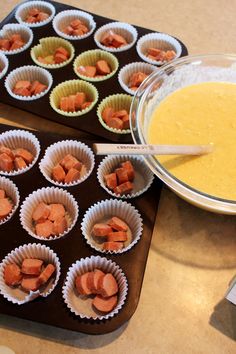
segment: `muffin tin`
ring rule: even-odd
[[[35,114],[39,114],[48,119],[92,134],[116,142],[131,142],[131,134],[120,134],[107,130],[99,121],[96,112],[98,104],[105,98],[110,95],[120,93],[125,93],[120,86],[118,80],[118,72],[107,80],[105,85],[103,81],[94,83],[98,91],[99,96],[99,100],[96,106],[90,111],[81,117],[75,116],[68,117],[61,115],[52,109],[49,103],[49,98],[50,92],[36,101],[26,102],[23,100],[17,100],[8,94],[4,86],[4,79],[0,79],[0,88],[1,94],[0,101],[5,103]],[[33,41],[31,45],[27,50],[15,55],[8,56],[9,62],[9,68],[7,74],[19,66],[19,62],[23,65],[32,65],[33,63],[30,54],[31,48],[38,44],[40,39],[45,37],[58,35],[53,28],[52,21],[42,26],[31,28],[33,32]],[[83,39],[70,41],[74,47],[76,56],[86,51],[98,48],[94,40],[94,36],[97,30],[108,23],[114,22],[113,20],[93,14],[92,15],[96,24],[96,29],[91,35]],[[53,88],[63,81],[67,80],[76,79],[77,77],[73,69],[73,60],[67,65],[59,69],[50,70],[53,77]],[[137,41],[133,46],[124,52],[119,52],[113,53],[119,61],[119,70],[128,63],[140,61],[136,48]],[[74,10],[77,8],[51,1],[47,1],[47,3],[52,3],[56,10],[56,14],[64,10]],[[5,24],[12,23],[16,23],[15,14],[16,8],[1,22],[1,29]],[[144,35],[153,32],[147,29],[135,26],[138,33],[138,39]],[[181,41],[177,40],[181,48],[181,56],[187,55],[187,49]],[[41,108],[39,112],[38,107],[39,103]]]
[[[67,236],[46,242],[42,240],[36,240],[25,231],[20,222],[20,207],[27,196],[33,192],[44,187],[53,187],[39,170],[39,162],[44,155],[46,149],[52,144],[65,139],[65,137],[53,134],[34,132],[40,143],[41,151],[37,163],[25,173],[10,177],[19,189],[20,199],[20,206],[8,222],[0,226],[0,236],[3,244],[0,250],[0,260],[16,248],[22,245],[36,242],[50,247],[59,257],[61,264],[61,275],[57,286],[47,298],[40,297],[20,306],[12,303],[0,295],[0,313],[14,316],[67,329],[90,334],[102,334],[110,332],[118,328],[132,316],[138,304],[153,228],[162,185],[157,179],[143,195],[129,201],[139,212],[143,220],[143,232],[138,242],[130,249],[122,254],[101,254],[89,246],[82,234],[81,225],[85,212],[93,205],[102,200],[111,199],[110,195],[100,186],[96,175],[98,166],[103,157],[95,157],[95,166],[90,176],[83,182],[67,189],[75,198],[79,207],[79,216],[75,225]],[[92,256],[104,256],[118,264],[127,277],[128,283],[128,293],[123,308],[114,316],[106,320],[96,320],[82,319],[70,311],[63,300],[62,290],[69,267],[79,259]],[[95,140],[90,139],[81,141],[91,148]],[[0,133],[9,130],[8,126],[1,125]]]

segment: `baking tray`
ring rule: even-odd
[[[37,242],[45,244],[55,251],[60,258],[62,270],[58,285],[52,293],[46,298],[38,298],[33,301],[23,305],[15,305],[0,296],[0,313],[14,316],[67,329],[90,334],[102,334],[110,332],[118,328],[132,316],[138,304],[151,240],[154,223],[160,196],[161,186],[161,182],[157,179],[155,179],[150,189],[141,196],[127,201],[135,206],[140,213],[143,219],[143,233],[139,242],[129,251],[120,255],[107,255],[95,251],[87,244],[82,235],[80,227],[83,216],[86,210],[97,201],[111,199],[111,197],[99,184],[96,177],[97,167],[102,158],[95,156],[96,162],[94,170],[88,179],[79,185],[67,189],[76,199],[79,205],[79,217],[75,226],[72,230],[65,238],[61,238],[57,240],[43,242],[32,237],[22,228],[19,218],[19,207],[10,221],[0,226],[0,237],[1,241],[0,256],[0,261],[11,251],[17,247],[24,244]],[[69,266],[77,260],[92,255],[101,255],[113,260],[119,265],[127,276],[129,288],[127,298],[124,306],[118,314],[110,319],[101,321],[95,320],[84,320],[72,314],[65,304],[62,297],[62,288]],[[50,185],[40,172],[38,166],[37,162],[34,167],[26,173],[11,178],[19,189],[21,202],[34,190]],[[39,161],[42,157],[46,148],[51,144],[58,141],[66,138],[60,135],[34,132],[41,144],[41,151]],[[9,130],[9,126],[0,125],[0,133]],[[80,139],[85,143],[91,147],[95,141],[90,140]],[[92,190],[92,194],[87,192]]]
[[[142,61],[136,51],[135,44],[131,49],[116,54],[119,64],[119,68],[116,74],[111,79],[93,84],[97,87],[99,94],[98,104],[87,114],[80,117],[65,117],[57,113],[50,107],[49,100],[49,93],[40,99],[28,102],[17,100],[11,97],[7,92],[4,86],[4,77],[0,82],[0,101],[10,105],[35,114],[40,115],[45,118],[92,134],[116,142],[122,142],[126,143],[132,141],[131,134],[116,134],[105,129],[99,122],[96,114],[97,106],[102,99],[109,95],[116,93],[125,93],[120,86],[117,77],[119,70],[125,65],[131,62]],[[51,36],[57,36],[56,32],[53,30],[52,23],[38,28],[33,28],[34,39],[31,47],[27,50],[16,55],[8,55],[9,63],[9,68],[7,74],[20,65],[35,65],[30,56],[30,50],[34,45],[38,44],[40,38]],[[53,76],[53,83],[52,90],[58,83],[72,79],[78,79],[73,70],[73,60],[70,64],[60,69],[49,70]],[[75,57],[86,50],[98,48],[95,43],[92,35],[85,39],[71,42],[75,49]],[[91,13],[97,25],[95,31],[104,24],[114,21],[110,19]],[[47,1],[54,5],[57,13],[63,10],[71,9],[75,9],[75,7],[51,1]],[[7,23],[17,23],[14,16],[15,8],[1,23],[0,28]],[[153,31],[141,27],[135,26],[138,32],[138,38]],[[176,38],[182,46],[182,57],[188,54],[186,46],[181,41]]]

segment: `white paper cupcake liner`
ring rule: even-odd
[[[181,57],[180,56],[182,52],[182,48],[179,42],[173,37],[169,35],[162,33],[149,33],[149,34],[142,36],[138,41],[136,47],[137,52],[141,59],[151,64],[160,65],[162,65],[168,61],[156,61],[151,59],[147,57],[146,53],[149,47],[150,48],[155,48],[167,51],[168,50],[174,50],[176,54],[175,59],[179,57]]]
[[[32,101],[40,98],[46,95],[50,89],[52,85],[53,79],[51,74],[45,69],[35,66],[23,66],[14,70],[9,73],[5,80],[5,87],[7,91],[13,98],[24,101]],[[23,80],[30,81],[31,83],[36,80],[43,84],[47,86],[47,89],[40,93],[32,96],[21,96],[14,93],[13,90],[15,86],[16,82]]]
[[[45,245],[33,243],[34,244],[26,244],[17,248],[9,253],[3,260],[0,265],[0,293],[9,301],[15,304],[21,305],[33,300],[39,296],[46,297],[51,294],[58,282],[60,275],[61,271],[60,262],[57,254],[48,247],[45,246]],[[56,270],[52,277],[46,285],[40,289],[36,291],[31,291],[28,294],[19,287],[14,288],[9,286],[5,284],[4,277],[4,272],[6,265],[11,263],[15,263],[20,266],[25,258],[34,258],[42,260],[47,264],[53,264],[56,268]]]
[[[12,130],[4,132],[5,133],[0,134],[0,145],[3,145],[13,150],[19,148],[23,148],[29,151],[34,157],[33,161],[25,168],[8,172],[0,170],[0,174],[7,176],[14,176],[22,174],[30,170],[35,164],[39,156],[40,152],[40,145],[39,141],[35,135],[27,131],[23,130],[15,129],[17,130]]]
[[[40,162],[39,168],[44,177],[51,183],[60,187],[69,187],[77,185],[81,183],[87,179],[90,175],[94,167],[95,160],[94,155],[92,151],[88,146],[81,142],[74,140],[65,140],[58,142],[51,145],[46,149],[44,156]],[[83,165],[81,172],[81,177],[77,180],[73,182],[69,183],[64,183],[53,180],[51,176],[53,167],[54,167],[68,154],[70,154],[77,158]]]
[[[54,187],[46,187],[36,190],[27,197],[22,204],[20,210],[20,221],[23,228],[27,231],[29,235],[37,239],[47,241],[56,240],[67,235],[71,231],[74,226],[76,222],[78,217],[79,209],[78,205],[74,197],[68,192],[60,188]],[[47,238],[39,236],[35,233],[35,228],[33,223],[32,216],[33,212],[37,206],[41,201],[47,204],[54,203],[58,203],[62,204],[65,208],[66,212],[65,216],[67,221],[68,227],[65,232],[58,235],[51,236]]]
[[[154,175],[145,163],[142,157],[133,155],[121,155],[119,156],[108,156],[104,158],[101,162],[98,167],[97,174],[98,181],[102,188],[106,190],[111,196],[118,198],[127,199],[134,198],[139,196],[148,190],[152,183],[154,179]],[[121,163],[127,161],[127,160],[131,161],[135,171],[135,177],[133,182],[134,186],[133,190],[130,194],[122,195],[115,193],[106,186],[104,179],[104,175],[112,173],[116,168],[120,167]]]
[[[54,16],[56,11],[54,6],[50,3],[46,1],[29,1],[31,2],[26,2],[19,5],[15,13],[15,17],[18,22],[30,27],[34,28],[43,26],[51,22]],[[49,14],[49,16],[46,20],[39,22],[35,23],[31,23],[25,22],[25,20],[29,10],[34,8],[38,8],[40,11],[45,12]]]
[[[98,49],[93,50],[85,51],[75,58],[73,65],[74,71],[77,76],[84,80],[92,82],[98,82],[106,80],[112,77],[116,72],[119,66],[119,63],[116,57],[112,54],[105,51]],[[111,73],[97,77],[90,77],[83,75],[78,72],[78,67],[81,66],[95,66],[98,60],[106,60],[109,65],[111,69]]]
[[[109,260],[104,257],[96,256],[89,257],[83,258],[73,263],[68,272],[66,278],[65,283],[62,290],[64,300],[67,306],[71,312],[80,317],[92,320],[103,320],[114,317],[121,309],[125,302],[127,296],[128,290],[128,283],[125,275],[121,269],[116,263]],[[105,273],[111,273],[115,278],[118,284],[119,289],[118,296],[118,302],[115,308],[109,313],[105,315],[101,315],[96,312],[92,307],[92,298],[87,298],[86,300],[82,297],[78,295],[75,286],[75,281],[76,277],[90,271],[92,271],[95,269],[99,269]]]
[[[135,95],[136,91],[131,89],[129,86],[129,80],[132,74],[139,72],[145,73],[145,74],[149,75],[158,69],[155,66],[148,63],[139,62],[135,62],[126,65],[119,71],[118,78],[119,83],[121,86],[123,90],[132,95]]]
[[[111,200],[106,200],[96,203],[87,210],[84,216],[82,221],[81,226],[82,233],[85,238],[86,242],[94,249],[99,252],[110,254],[120,254],[125,252],[129,250],[139,241],[142,234],[143,226],[141,215],[139,213],[132,205],[124,201],[109,199]],[[105,223],[109,220],[115,216],[123,220],[127,224],[129,228],[127,234],[128,240],[124,242],[124,248],[120,250],[116,251],[109,251],[103,250],[103,246],[104,240],[99,242],[99,237],[92,236],[92,232],[93,226],[97,223]]]
[[[66,10],[57,14],[53,20],[53,23],[52,23],[54,30],[59,36],[69,40],[80,40],[88,37],[92,34],[96,27],[96,24],[93,17],[89,14],[83,11],[77,10]],[[88,28],[90,30],[86,33],[80,36],[75,36],[69,35],[63,32],[63,29],[70,24],[71,20],[72,21],[76,19],[77,19],[81,20]]]
[[[32,48],[30,54],[33,61],[38,65],[46,69],[59,69],[69,64],[73,59],[75,54],[75,50],[73,46],[69,41],[59,37],[44,37],[46,38],[41,38],[39,41],[40,44],[37,45]],[[61,63],[55,64],[45,64],[39,61],[38,58],[39,56],[54,55],[55,52],[58,47],[62,47],[64,48],[70,53],[70,57],[66,60]]]
[[[113,53],[125,51],[131,48],[135,43],[137,39],[138,34],[137,31],[134,26],[131,25],[126,23],[118,22],[111,22],[101,27],[95,32],[94,39],[97,46],[102,49]],[[118,48],[111,48],[104,45],[100,42],[104,34],[109,30],[113,30],[116,34],[123,36],[126,40],[128,44]]]
[[[12,211],[3,219],[0,220],[0,226],[8,221],[9,221],[16,211],[19,205],[20,200],[20,196],[19,191],[17,187],[11,180],[6,178],[2,176],[0,176],[0,189],[3,189],[5,192],[6,196],[10,201],[13,205]]]
[[[99,105],[97,109],[97,114],[99,121],[103,127],[109,131],[110,131],[117,134],[130,134],[130,129],[123,129],[123,130],[110,127],[105,123],[102,117],[102,111],[107,107],[111,107],[116,111],[126,109],[128,113],[129,113],[132,100],[132,96],[125,94],[115,94],[107,97],[102,100]]]
[[[8,58],[6,57],[4,53],[0,52],[0,79],[2,79],[4,77],[8,70],[9,64]]]
[[[22,24],[18,24],[12,23],[13,24],[8,24],[4,25],[0,32],[0,38],[5,38],[9,39],[13,34],[20,34],[25,43],[21,48],[13,50],[6,51],[0,50],[0,52],[2,52],[7,55],[12,55],[20,53],[24,51],[29,48],[32,43],[33,39],[33,33],[31,29],[26,26]]]

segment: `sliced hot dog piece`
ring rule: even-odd
[[[22,157],[16,157],[14,161],[14,166],[16,170],[26,168],[27,166],[26,162],[25,161]]]
[[[114,190],[117,186],[117,177],[116,173],[110,173],[112,174],[104,175],[105,182],[107,186],[109,189]]]
[[[150,47],[152,48],[148,48],[147,53],[147,54],[152,56],[155,57],[159,56],[161,52],[161,50],[156,48]]]
[[[96,269],[92,272],[90,272],[87,279],[88,287],[91,289],[92,293],[96,294],[98,291],[98,283],[99,279],[105,275],[106,274],[101,271],[102,270]]]
[[[32,163],[32,162],[34,158],[34,157],[28,150],[21,148],[17,148],[19,149],[14,150],[14,153],[15,157],[22,157],[25,161],[28,164]]]
[[[49,205],[49,208],[50,212],[48,218],[49,220],[54,221],[65,216],[65,209],[63,205],[58,203],[53,203]]]
[[[87,108],[93,103],[91,102],[87,102],[89,101],[85,102],[84,102],[81,107],[82,110]]]
[[[35,209],[32,215],[32,219],[36,222],[41,222],[45,221],[48,217],[50,213],[50,209],[48,205],[43,202],[40,202]]]
[[[123,126],[123,129],[130,129],[129,115],[128,114],[122,117]]]
[[[107,125],[109,121],[112,117],[114,113],[114,109],[111,107],[106,107],[102,112],[102,118],[105,122]]]
[[[30,23],[36,23],[37,22],[37,18],[33,16],[28,16],[25,20],[25,22]]]
[[[34,95],[35,95],[39,94],[47,89],[47,86],[41,83],[38,83],[34,90]]]
[[[15,50],[20,48],[24,46],[25,44],[25,42],[18,40],[17,40],[13,42],[10,48],[10,50]]]
[[[99,295],[98,295],[93,299],[92,304],[98,311],[106,313],[110,312],[116,307],[118,299],[117,300],[117,295],[112,296],[108,298],[105,298]]]
[[[103,243],[103,250],[110,251],[117,251],[122,249],[123,247],[123,243],[121,242],[108,241]]]
[[[75,95],[72,95],[68,96],[68,111],[71,112],[75,112],[76,108],[75,110]]]
[[[108,234],[107,238],[108,242],[123,242],[127,241],[127,232],[123,231],[115,231],[117,232],[112,232]]]
[[[55,271],[56,269],[54,265],[52,264],[48,264],[40,275],[39,274],[38,280],[38,284],[41,285],[45,284],[50,278]]]
[[[44,12],[40,12],[37,17],[37,21],[39,22],[44,21],[47,19],[48,19],[49,16],[50,15]]]
[[[112,45],[116,48],[118,48],[127,44],[127,43],[126,39],[122,36],[117,34],[113,34]]]
[[[38,277],[32,276],[27,276],[23,278],[21,282],[21,286],[24,290],[28,292],[33,291],[34,291],[38,290],[39,286],[38,279]]]
[[[128,231],[128,226],[124,221],[119,218],[115,216],[113,217],[108,221],[108,226],[109,224],[112,228],[113,229],[119,231]]]
[[[15,89],[14,87],[13,91],[16,95],[23,96],[31,96],[30,90],[26,88],[21,88]]]
[[[83,104],[86,100],[86,96],[84,92],[78,92],[75,97],[75,108],[76,110],[81,109],[81,108]]]
[[[69,52],[63,47],[60,47],[56,49],[55,53],[57,54],[61,54],[65,56],[67,58],[71,57],[70,56]]]
[[[9,172],[13,170],[14,164],[13,166],[13,161],[9,155],[5,153],[1,153],[3,154],[0,154],[0,170],[7,172]]]
[[[126,171],[128,175],[129,181],[133,181],[135,176],[135,173],[134,168],[131,162],[130,161],[126,161],[121,163],[122,166]]]
[[[110,127],[115,129],[122,130],[123,128],[123,122],[120,118],[116,117],[112,117],[106,124]]]
[[[52,221],[48,220],[44,221],[37,224],[36,223],[35,230],[36,234],[39,236],[47,238],[53,235],[53,225]]]
[[[10,50],[11,42],[7,39],[0,39],[0,49],[2,50],[6,50],[6,51]]]
[[[39,13],[40,12],[38,8],[31,8],[30,10],[29,8],[28,15],[31,16],[35,16],[36,17]]]
[[[76,287],[77,290],[80,295],[88,295],[92,294],[92,290],[88,287],[87,281],[89,274],[89,272],[88,272],[76,277],[75,283]]]
[[[64,182],[64,181],[66,174],[64,170],[60,164],[57,164],[52,170],[52,179],[58,182]]]
[[[111,73],[111,69],[108,63],[106,62],[108,61],[103,60],[99,60],[98,62],[97,60],[96,67],[97,73],[101,75],[109,75],[107,74]]]
[[[30,89],[31,85],[30,81],[24,80],[19,80],[15,85],[15,89],[23,88]]]
[[[6,265],[4,271],[4,280],[6,284],[10,286],[14,286],[19,285],[22,279],[22,275],[20,267],[17,264],[13,263],[11,264]]]
[[[70,22],[70,26],[74,29],[77,29],[82,23],[79,19],[75,19]]]
[[[68,227],[66,218],[64,217],[60,217],[54,221],[53,226],[53,234],[57,235],[61,234],[65,232],[67,228]]]
[[[69,110],[69,98],[67,97],[61,97],[60,100],[60,109],[66,112],[70,111]]]
[[[14,155],[11,149],[6,147],[2,145],[1,147],[0,145],[0,154],[5,153],[8,155],[9,155],[9,156],[12,160],[14,159]]]
[[[133,183],[132,184],[129,180],[128,182],[123,183],[116,187],[114,191],[117,194],[127,194],[131,192],[132,192],[133,188],[134,188]]]
[[[1,189],[0,190],[0,199],[1,199],[5,198],[6,194],[5,195],[5,190]]]
[[[96,67],[94,66],[84,66],[85,72],[85,73],[81,75],[84,75],[90,77],[94,77],[96,74]]]
[[[92,231],[93,235],[98,237],[102,237],[107,236],[111,231],[112,233],[112,228],[108,225],[104,223],[98,223],[94,225]]]
[[[54,56],[54,60],[56,64],[58,64],[62,63],[67,60],[67,57],[64,55],[60,53],[56,53]]]
[[[68,171],[72,168],[74,168],[78,170],[79,171],[81,171],[82,167],[82,163],[76,158],[70,154],[68,154],[59,162],[62,167],[67,171]]]
[[[65,27],[63,30],[64,33],[70,35],[75,35],[73,34],[74,30],[72,27],[73,26],[68,25],[70,26]]]
[[[117,168],[115,171],[115,172],[117,176],[118,181],[118,185],[119,185],[128,181],[129,181],[128,174],[127,175],[127,170],[123,168]]]
[[[114,32],[112,30],[108,30],[110,31],[105,32],[103,36],[102,35],[101,43],[107,46],[113,45],[112,44],[112,43]]]
[[[21,268],[21,272],[25,274],[32,275],[38,275],[41,273],[42,269],[43,261],[39,259],[27,258],[23,260]]]
[[[66,175],[65,179],[65,183],[70,183],[75,181],[79,179],[80,177],[80,173],[77,169],[73,168],[71,168]]]
[[[116,111],[113,115],[115,117],[121,118],[121,119],[129,113],[125,110],[118,110],[120,111]]]
[[[3,198],[1,199],[0,200],[0,218],[4,218],[11,212],[13,207],[9,200],[7,199],[9,198]]]
[[[99,279],[98,285],[98,289],[99,293],[100,294],[104,297],[109,297],[115,295],[118,291],[118,285],[116,280],[112,274],[110,273],[108,273]]]

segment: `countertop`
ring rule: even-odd
[[[183,201],[165,187],[162,193],[156,220],[139,306],[131,320],[113,333],[100,336],[91,336],[38,324],[28,321],[1,315],[0,320],[0,354],[2,345],[9,347],[18,354],[42,354],[107,353],[133,353],[184,354],[195,353],[232,354],[236,352],[236,307],[223,298],[231,278],[236,274],[236,217],[218,215],[201,210]],[[227,0],[180,0],[161,1],[157,0],[144,1],[140,0],[119,1],[83,0],[62,1],[63,2],[100,15],[171,34],[182,40],[191,54],[236,52],[236,43],[235,39],[236,27],[235,15],[236,11],[236,2]],[[78,136],[78,132],[13,108],[0,104],[0,122],[33,129],[61,132],[70,136]],[[18,0],[8,0],[1,7],[0,21],[20,2]]]

